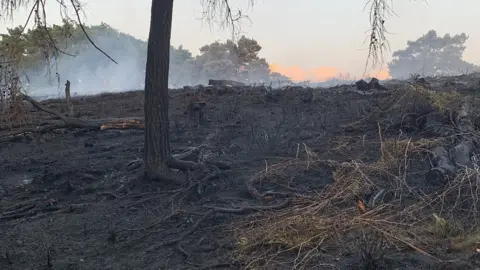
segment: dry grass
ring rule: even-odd
[[[444,250],[460,250],[473,249],[479,240],[479,233],[477,224],[478,212],[476,208],[478,204],[480,170],[465,169],[439,193],[432,195],[420,195],[414,193],[407,183],[414,173],[409,170],[409,162],[413,155],[428,155],[429,149],[442,143],[442,139],[433,140],[425,139],[414,141],[404,139],[381,141],[381,158],[376,162],[368,164],[357,161],[340,163],[316,159],[316,155],[304,146],[306,154],[304,159],[297,158],[271,166],[254,176],[255,180],[267,180],[280,182],[286,171],[295,170],[299,174],[312,168],[328,165],[334,167],[333,174],[334,182],[318,192],[315,196],[309,198],[298,196],[294,199],[292,207],[271,213],[265,217],[253,219],[236,226],[237,240],[235,258],[246,264],[249,270],[264,265],[286,264],[281,259],[282,255],[291,254],[295,259],[288,264],[295,269],[308,268],[319,263],[321,254],[327,250],[338,255],[353,251],[367,270],[383,259],[382,251],[386,249],[413,250],[435,261],[442,261],[437,251],[439,247]]]
[[[434,91],[427,89],[420,85],[416,84],[410,85],[406,84],[405,86],[395,91],[385,103],[386,110],[401,109],[412,111],[412,109],[429,109],[433,108],[441,113],[454,112],[461,108],[464,96],[457,91]]]

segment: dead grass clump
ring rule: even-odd
[[[382,258],[382,254],[372,254],[381,251],[370,247],[358,247],[353,244],[360,235],[364,235],[367,230],[371,233],[377,233],[381,235],[382,251],[384,245],[393,247],[401,243],[426,253],[415,245],[421,242],[409,234],[412,228],[412,221],[403,221],[399,216],[399,212],[405,212],[402,207],[391,204],[384,204],[374,207],[367,204],[366,209],[358,204],[365,196],[378,188],[372,178],[384,169],[375,166],[353,161],[333,165],[334,169],[333,176],[334,182],[322,190],[311,201],[300,197],[293,201],[294,207],[276,212],[263,219],[250,221],[236,228],[238,241],[235,253],[235,258],[248,264],[247,268],[267,264],[272,267],[274,258],[280,255],[288,253],[295,254],[294,269],[306,267],[314,261],[319,251],[326,249],[339,253],[349,250],[357,253],[363,264],[368,265],[375,264]],[[316,162],[310,159],[310,166]]]
[[[237,247],[234,254],[236,259],[247,264],[247,269],[264,265],[273,266],[276,258],[289,253],[294,254],[293,269],[302,269],[311,266],[317,258],[319,252],[327,252],[333,256],[338,256],[342,254],[355,253],[362,265],[370,265],[379,263],[382,259],[383,253],[389,247],[395,247],[401,244],[431,256],[416,245],[421,246],[422,242],[411,234],[412,224],[407,222],[394,222],[397,210],[393,205],[385,205],[363,213],[355,206],[344,209],[331,205],[326,213],[315,213],[311,207],[302,207],[298,205],[287,213],[273,214],[262,220],[251,221],[241,227],[237,227]],[[363,238],[370,240],[366,242],[358,240]],[[377,238],[372,244],[372,238]]]
[[[451,218],[458,217],[462,217],[465,222],[461,222],[471,225],[469,227],[475,228],[479,226],[480,200],[480,168],[476,165],[472,168],[462,168],[458,170],[455,178],[448,182],[448,183],[439,195],[434,199],[439,208],[439,215]]]
[[[464,98],[458,91],[454,91],[442,92],[434,91],[436,92],[430,92],[430,99],[433,105],[442,113],[449,112],[447,111],[454,112],[460,110],[464,102]]]
[[[385,105],[385,110],[396,110],[400,109],[401,111],[408,110],[412,110],[412,107],[425,106],[431,104],[431,100],[430,97],[431,91],[428,90],[422,87],[417,85],[411,86],[406,85],[404,88],[398,89],[392,93],[392,95],[386,100]],[[411,114],[414,111],[410,111]]]
[[[433,108],[440,113],[455,112],[459,110],[463,103],[463,95],[457,91],[439,91],[429,90],[420,85],[411,85],[395,91],[385,104],[388,104],[387,108],[408,110],[411,113],[428,112]]]
[[[333,168],[333,182],[308,198],[297,196],[292,202],[292,207],[279,210],[262,217],[236,224],[237,245],[234,254],[236,259],[247,265],[248,269],[265,266],[272,267],[288,264],[293,269],[303,269],[324,263],[333,257],[344,256],[356,256],[361,266],[367,269],[383,264],[385,250],[413,250],[435,261],[441,261],[438,257],[438,250],[474,249],[480,245],[478,222],[479,213],[478,209],[480,194],[480,169],[463,169],[458,172],[457,178],[452,181],[440,192],[429,195],[413,193],[406,180],[412,174],[408,165],[413,155],[428,153],[429,149],[444,143],[442,139],[423,139],[413,141],[409,139],[385,140],[381,142],[381,158],[376,162],[367,164],[359,161],[345,162],[341,163],[315,159],[316,155],[305,146],[306,160],[295,159],[285,163],[270,166],[261,173],[262,177],[272,179],[282,174],[286,168],[295,168],[299,174],[307,168],[328,164]],[[388,200],[375,203],[370,201],[379,191],[387,189],[392,195]]]
[[[381,142],[380,150],[381,152],[381,158],[376,162],[372,166],[379,168],[383,171],[393,171],[400,175],[397,170],[401,168],[406,169],[408,165],[406,162],[414,155],[419,156],[423,156],[435,147],[442,145],[444,143],[444,139],[440,138],[433,139],[427,138],[423,138],[413,141],[410,139],[389,139]]]
[[[289,159],[279,163],[273,164],[269,164],[267,160],[265,160],[265,169],[258,172],[246,181],[247,188],[252,196],[256,198],[260,199],[264,196],[256,189],[255,185],[269,183],[273,183],[289,188],[292,183],[302,176],[302,174],[309,172],[320,172],[325,171],[326,168],[339,166],[338,162],[331,160],[323,160],[318,158],[316,154],[312,151],[304,144],[302,148],[299,144],[298,146],[297,153],[295,158]]]
[[[359,260],[358,265],[360,269],[380,269],[385,268],[385,253],[387,252],[386,248],[388,247],[383,234],[379,232],[369,230],[368,232],[362,231],[361,237],[355,242],[357,256]]]
[[[422,198],[429,206],[433,221],[429,224],[428,229],[437,239],[444,239],[448,241],[448,250],[456,252],[464,251],[471,252],[480,252],[480,213],[478,208],[480,205],[480,170],[478,166],[474,166],[474,168],[463,168],[458,170],[456,177],[449,182],[441,191],[434,195],[426,196]]]
[[[475,253],[479,253],[480,251],[480,231],[475,231],[477,232],[472,232],[468,234],[463,234],[459,236],[452,238],[450,243],[449,250],[456,252],[467,251],[472,251]]]

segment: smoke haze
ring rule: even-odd
[[[22,78],[24,89],[27,93],[37,98],[41,99],[64,96],[63,87],[66,80],[70,80],[72,95],[88,95],[106,92],[118,92],[143,89],[144,85],[147,50],[147,42],[135,38],[127,34],[122,33],[105,24],[90,27],[88,32],[94,43],[115,60],[118,64],[110,60],[85,38],[75,43],[63,41],[60,49],[76,56],[74,57],[61,53],[58,58],[33,62],[24,72]],[[245,50],[243,54],[248,60],[238,58],[236,51],[231,49],[229,43],[216,42],[203,46],[196,55],[180,46],[170,48],[170,63],[169,88],[178,88],[188,85],[208,84],[208,79],[221,79],[238,80],[248,84],[259,83],[267,83],[288,80],[288,78],[276,73],[272,73],[266,60],[256,55],[261,48],[253,39],[244,38],[244,47],[238,47]]]

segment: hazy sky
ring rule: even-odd
[[[241,9],[250,17],[250,21],[243,21],[242,30],[245,35],[257,40],[262,46],[261,56],[265,57],[275,68],[299,79],[303,78],[332,76],[337,73],[348,72],[353,76],[360,76],[363,71],[367,54],[365,39],[369,26],[368,10],[363,10],[367,0],[343,0],[339,1],[327,0],[270,0],[256,1],[253,7],[249,6],[250,0],[230,0],[231,4]],[[404,48],[407,41],[416,39],[431,29],[435,29],[442,36],[446,33],[456,34],[462,31],[470,35],[464,59],[480,65],[480,34],[477,25],[480,14],[480,0],[446,0],[422,1],[393,0],[393,8],[397,14],[386,22],[387,29],[392,33],[388,36],[392,51]],[[118,0],[85,0],[84,10],[87,24],[97,24],[102,21],[122,31],[142,39],[148,38],[151,0],[122,1]],[[224,40],[230,36],[230,32],[208,24],[201,20],[202,0],[175,0],[172,36],[172,45],[182,45],[196,54],[201,46],[216,40]],[[60,22],[59,7],[55,0],[47,1],[49,22],[56,23]],[[26,11],[22,10],[15,17],[13,22],[0,22],[0,31],[3,32],[6,27],[23,24],[26,17]],[[390,58],[389,52],[386,59]]]

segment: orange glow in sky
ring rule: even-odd
[[[284,75],[291,78],[294,82],[304,81],[308,80],[312,82],[321,82],[326,81],[330,79],[336,78],[337,79],[354,80],[355,78],[350,76],[348,73],[342,73],[338,68],[334,67],[321,67],[310,69],[305,69],[298,66],[282,66],[278,64],[270,64],[270,68],[272,72],[276,72]],[[390,78],[389,73],[387,69],[382,69],[382,70],[371,72],[364,77],[375,77],[381,80],[388,79]]]

